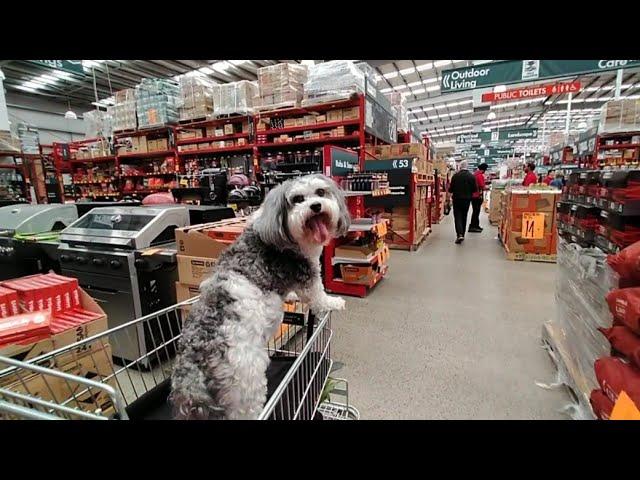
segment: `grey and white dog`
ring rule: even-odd
[[[266,344],[279,329],[283,317],[282,302],[293,291],[303,301],[308,302],[314,312],[343,309],[345,304],[343,298],[326,295],[322,284],[319,259],[322,249],[332,238],[346,234],[350,220],[343,193],[332,180],[322,175],[311,175],[285,182],[268,193],[262,206],[254,215],[244,233],[219,257],[214,273],[200,285],[201,299],[192,309],[183,327],[179,352],[172,376],[172,400],[175,419],[256,419],[265,403],[267,392],[266,372],[269,362]]]

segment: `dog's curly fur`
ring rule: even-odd
[[[268,193],[262,206],[238,240],[220,256],[213,275],[200,285],[201,299],[192,309],[183,327],[179,353],[173,370],[171,399],[176,419],[256,419],[266,402],[267,386],[266,371],[269,361],[265,345],[278,330],[283,317],[282,302],[289,293],[294,292],[316,312],[344,308],[344,299],[328,296],[324,291],[320,275],[319,257],[323,246],[334,236],[345,235],[350,223],[343,194],[333,181],[321,175],[312,175],[285,182]],[[315,234],[308,222],[323,214],[324,234]]]

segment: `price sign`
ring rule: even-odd
[[[640,420],[640,411],[633,401],[625,391],[621,391],[617,401],[615,404],[611,414],[610,420]]]
[[[545,214],[543,213],[523,213],[522,220],[522,229],[521,234],[523,238],[527,239],[536,240],[544,238]]]

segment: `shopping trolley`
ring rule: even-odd
[[[171,419],[171,409],[168,401],[172,366],[181,332],[183,319],[198,297],[186,301],[26,361],[0,356],[0,419]],[[346,404],[326,403],[322,409],[318,409],[332,366],[330,346],[332,336],[330,312],[317,317],[309,314],[307,320],[285,320],[287,328],[281,329],[281,334],[270,341],[267,347],[271,360],[267,373],[268,383],[268,399],[258,419],[299,419],[306,420],[322,418],[335,419],[357,418],[357,411]],[[122,342],[145,342],[150,346],[141,357],[132,360],[114,359],[111,353]]]

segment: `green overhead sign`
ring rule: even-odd
[[[358,155],[354,152],[332,147],[331,152],[331,170],[330,174],[333,176],[345,176],[355,171],[359,162]]]
[[[473,151],[476,155],[481,156],[489,157],[490,156],[496,156],[500,157],[505,156],[510,156],[514,154],[514,148],[480,148],[478,149],[474,149]]]
[[[31,62],[48,67],[53,69],[60,70],[79,75],[84,75],[84,70],[82,64],[82,60],[30,60]]]
[[[491,62],[475,66],[444,70],[441,76],[441,93],[454,92],[486,87],[539,80],[607,71],[640,66],[640,60],[506,60],[508,61]]]
[[[538,128],[523,128],[521,129],[497,130],[489,132],[479,132],[462,134],[456,135],[456,143],[478,144],[503,140],[509,140],[530,139],[537,138],[538,134]]]

